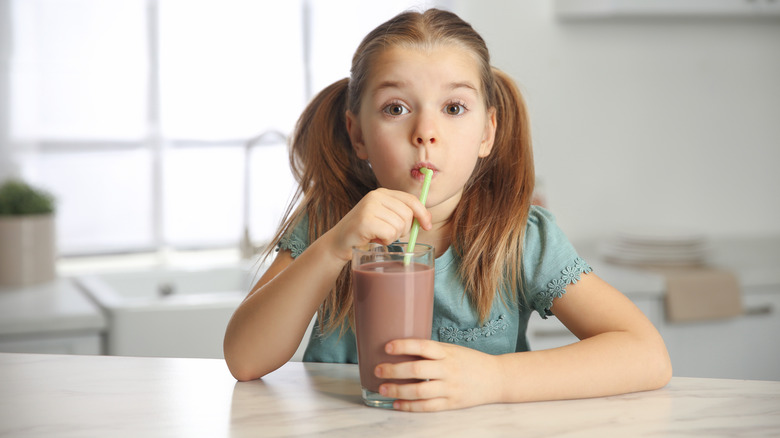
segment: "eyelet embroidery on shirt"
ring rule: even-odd
[[[503,314],[498,320],[489,321],[483,326],[482,330],[484,337],[489,337],[496,334],[500,330],[504,330],[507,328],[507,324],[503,320]]]
[[[289,249],[293,258],[297,258],[306,248],[306,246],[303,242],[296,238],[291,234],[289,234],[282,237],[277,245],[277,252],[282,249]]]
[[[505,331],[509,325],[505,319],[505,315],[500,315],[498,319],[486,322],[482,327],[471,328],[462,330],[455,327],[440,327],[439,332],[440,338],[444,341],[450,343],[454,343],[462,341],[473,342],[482,337],[489,337],[501,331]]]
[[[565,292],[565,287],[570,284],[574,284],[581,279],[581,274],[592,272],[590,265],[583,259],[579,257],[574,260],[574,264],[565,268],[561,271],[561,277],[553,280],[547,284],[547,290],[536,297],[536,309],[542,311],[551,307],[553,299],[562,297]]]
[[[445,342],[454,343],[459,341],[463,338],[460,330],[454,327],[441,327],[439,331],[440,331],[440,336]]]

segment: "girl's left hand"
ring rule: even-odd
[[[434,411],[463,408],[478,405],[498,402],[500,398],[501,374],[497,357],[464,347],[430,340],[412,339],[401,339],[389,342],[385,347],[387,353],[393,355],[408,355],[419,356],[424,359],[394,364],[384,363],[377,366],[375,370],[376,376],[385,379],[420,379],[425,381],[417,383],[402,384],[384,383],[378,389],[383,396],[399,399],[394,402],[394,409],[406,411]]]

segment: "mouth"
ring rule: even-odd
[[[435,177],[439,172],[437,168],[433,164],[429,163],[417,163],[411,170],[410,175],[415,179],[422,182],[426,176],[419,170],[422,168],[427,168],[433,171],[433,177]]]

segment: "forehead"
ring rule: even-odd
[[[478,94],[482,94],[483,86],[480,74],[480,64],[474,54],[460,47],[451,45],[428,48],[414,48],[396,47],[390,48],[378,54],[372,63],[368,76],[366,93],[374,93],[384,85],[390,83],[409,88],[429,89],[450,88],[454,85],[470,85]]]

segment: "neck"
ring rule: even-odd
[[[451,214],[446,216],[437,214],[437,212],[431,209],[433,224],[432,229],[427,231],[420,228],[418,233],[417,242],[427,244],[433,246],[435,250],[435,256],[439,257],[448,249],[451,243],[451,229],[452,225],[450,221]],[[408,240],[408,235],[401,237],[402,240]]]
[[[435,256],[438,257],[447,251],[451,243],[451,229],[452,225],[450,220],[462,196],[462,189],[461,191],[446,199],[428,207],[432,217],[432,229],[427,231],[420,228],[418,235],[417,242],[427,244],[433,246],[435,250]],[[401,237],[402,241],[408,239],[408,234]]]
[[[432,230],[428,231],[420,230],[418,237],[418,242],[434,246],[435,257],[440,257],[449,247],[451,243],[451,224],[447,221],[437,223],[435,222]]]
[[[455,195],[428,207],[432,216],[433,228],[427,231],[420,229],[418,236],[418,242],[425,243],[434,246],[436,258],[440,256],[451,246],[452,224],[450,220],[462,196],[462,190]]]

